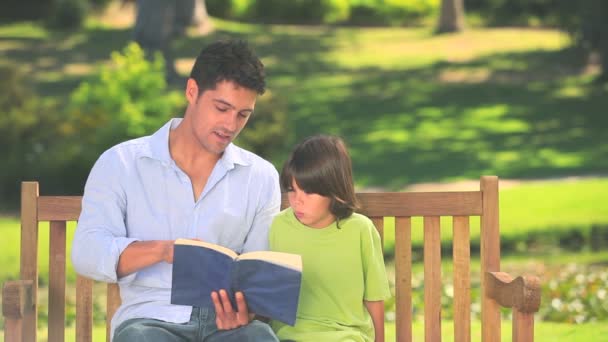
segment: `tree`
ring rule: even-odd
[[[152,59],[153,53],[160,50],[165,60],[166,74],[167,80],[179,79],[174,64],[174,58],[171,52],[171,43],[177,37],[185,35],[187,27],[193,24],[196,24],[200,33],[207,33],[210,29],[210,21],[206,9],[204,0],[137,0],[137,10],[134,31],[134,39],[146,52],[149,59]]]
[[[588,0],[582,2],[584,6],[583,10],[582,25],[582,33],[581,37],[585,45],[589,46],[590,50],[598,53],[600,58],[601,71],[596,81],[599,83],[608,83],[608,2],[605,0]]]
[[[441,5],[440,12],[439,25],[438,23],[437,33],[458,32],[462,31],[464,28],[464,0],[442,0]]]
[[[196,28],[197,26],[197,31],[201,34],[205,34],[211,31],[213,28],[211,21],[209,18],[205,2],[204,0],[195,0],[194,5],[193,16],[191,22]]]
[[[583,48],[586,53],[591,54],[598,54],[601,68],[600,74],[595,81],[602,84],[608,82],[608,1],[604,0],[591,0],[569,1],[563,0],[560,10],[560,25],[571,34],[578,46]]]

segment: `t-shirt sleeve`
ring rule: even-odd
[[[378,301],[387,299],[391,296],[384,262],[382,246],[379,234],[370,220],[367,226],[361,233],[362,243],[362,255],[364,275],[365,285],[364,300],[369,301]]]

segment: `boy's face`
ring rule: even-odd
[[[312,193],[307,193],[300,189],[294,179],[292,182],[292,187],[288,192],[288,199],[290,206],[293,210],[296,217],[302,224],[312,228],[325,228],[335,221],[335,217],[330,211],[331,198]]]
[[[216,88],[205,90],[199,97],[197,84],[193,79],[189,79],[187,84],[186,93],[190,109],[188,113],[191,117],[193,134],[203,149],[212,154],[222,154],[225,149],[239,134],[247,122],[254,109],[257,93],[253,90],[242,87],[232,81],[224,81],[217,83]]]

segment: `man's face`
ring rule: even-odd
[[[186,96],[189,102],[189,114],[192,125],[193,134],[203,149],[213,154],[221,154],[230,143],[236,138],[247,122],[254,109],[257,93],[253,90],[242,87],[232,81],[224,81],[217,83],[216,88],[205,90],[199,97],[198,87],[193,79],[189,79],[186,90]]]

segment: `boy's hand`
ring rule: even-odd
[[[226,291],[222,289],[218,293],[214,291],[211,293],[212,301],[213,301],[216,313],[216,324],[219,330],[225,330],[234,329],[248,324],[253,318],[254,314],[249,314],[245,298],[242,292],[237,292],[235,295],[237,307],[237,311],[235,312],[229,299]]]

